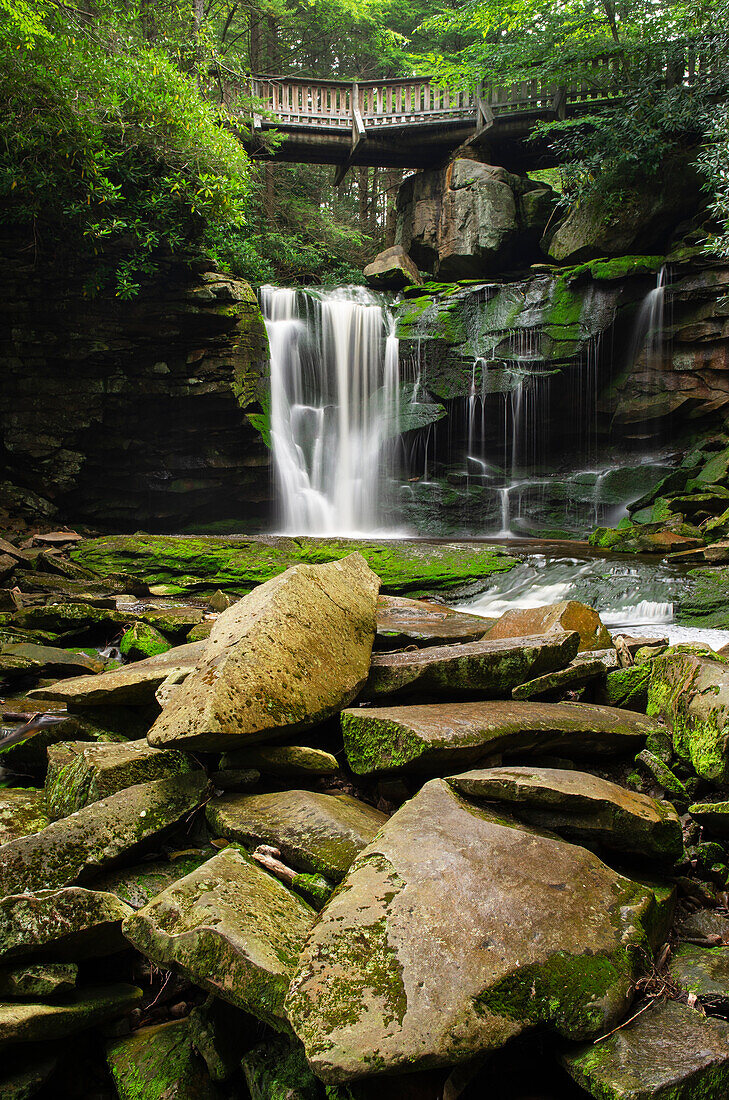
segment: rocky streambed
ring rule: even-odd
[[[563,599],[535,607],[506,606],[492,619],[412,596],[439,589],[461,597],[469,586],[514,567],[515,559],[491,547],[365,544],[357,554],[347,545],[300,540],[156,540],[156,557],[143,538],[88,540],[60,531],[24,545],[0,544],[3,580],[0,643],[4,734],[0,749],[0,1096],[329,1100],[497,1098],[719,1099],[729,1091],[729,669],[723,652],[610,630],[586,601]]]

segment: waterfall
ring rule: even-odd
[[[665,295],[668,271],[666,265],[662,265],[657,275],[655,287],[646,295],[641,304],[636,318],[631,349],[630,360],[633,364],[645,348],[647,366],[651,370],[660,364],[664,342],[665,308]]]
[[[399,423],[399,378],[398,345],[392,316],[375,295],[357,287],[310,293],[269,286],[261,288],[260,299],[269,340],[271,368],[271,444],[285,532],[296,534],[370,534],[383,528],[383,510]]]

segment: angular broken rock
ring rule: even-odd
[[[161,751],[150,747],[146,740],[115,743],[63,742],[48,749],[49,764],[45,782],[46,799],[49,815],[53,820],[66,816],[85,806],[136,784],[183,774],[194,770],[195,764],[188,756],[176,751]]]
[[[504,804],[523,821],[555,831],[567,838],[601,843],[608,847],[652,859],[672,862],[682,857],[683,839],[679,818],[673,806],[584,772],[540,767],[515,766],[469,771],[445,780],[455,789],[471,798]]]
[[[75,963],[47,962],[25,962],[0,971],[0,1001],[18,1000],[25,1001],[50,1001],[67,998],[75,991],[78,969]],[[0,1096],[2,1087],[0,1082]]]
[[[175,647],[167,652],[99,675],[76,677],[45,687],[37,688],[27,694],[33,699],[56,700],[82,707],[91,707],[111,705],[141,706],[154,702],[157,689],[173,672],[181,679],[190,674],[202,658],[206,642],[202,641]]]
[[[76,653],[65,649],[28,643],[0,645],[0,679],[11,679],[31,675],[37,677],[56,678],[60,679],[101,673],[103,669],[103,662],[96,660],[84,653]]]
[[[671,977],[680,987],[697,996],[702,1005],[720,1011],[724,1016],[729,1005],[729,947],[723,946],[708,948],[693,944],[682,944],[673,951],[669,967]]]
[[[729,783],[729,669],[725,663],[690,653],[675,653],[657,657],[652,661],[648,693],[648,713],[665,719],[672,729],[674,750],[681,759],[690,762],[698,775],[707,781],[721,785]]]
[[[52,823],[38,833],[21,838],[3,846],[0,864],[0,896],[73,884],[90,879],[123,854],[132,858],[144,844],[176,824],[195,809],[206,797],[209,787],[206,777],[201,771],[136,785],[83,808],[71,816]]]
[[[641,746],[647,735],[661,729],[655,721],[644,715],[592,704],[518,702],[510,700],[373,708],[358,708],[344,711],[341,719],[345,750],[350,767],[357,774],[412,772],[433,773],[454,765],[469,765],[494,754],[523,752],[545,752],[572,757],[626,754]]]
[[[94,890],[112,894],[135,910],[142,908],[169,886],[190,873],[215,854],[215,848],[192,850],[175,859],[146,861],[130,867],[125,867],[106,872],[94,880]]]
[[[171,696],[167,706],[150,731],[147,739],[156,747],[180,747],[207,750],[228,749],[255,742],[281,738],[325,720],[353,700],[367,677],[375,631],[376,600],[380,581],[357,552],[339,561],[317,566],[299,565],[263,584],[219,616],[211,632],[200,666]]]
[[[210,828],[219,835],[251,847],[262,843],[278,847],[285,861],[298,870],[325,876],[339,882],[360,851],[371,841],[387,819],[386,814],[348,795],[333,795],[303,790],[293,790],[255,795],[227,795],[208,802],[207,813]]]
[[[729,1022],[709,1018],[679,1002],[657,1000],[636,1019],[599,1044],[590,1045],[563,1056],[563,1065],[578,1084],[600,1100],[716,1100],[729,1094]]]
[[[202,987],[280,1030],[288,1029],[282,1006],[298,956],[317,913],[238,849],[228,848],[176,883],[124,922],[123,930],[130,942],[153,962],[167,969],[174,967]]]
[[[302,746],[276,745],[252,746],[224,754],[221,760],[221,770],[255,770],[263,773],[285,777],[330,775],[339,771],[339,764],[333,755],[322,750]]]
[[[145,1097],[157,1100],[219,1100],[220,1095],[208,1076],[203,1062],[197,1057],[191,1041],[189,1019],[183,1019],[140,1029],[132,1034],[108,1042],[106,1058],[119,1100],[141,1100]]]
[[[62,1004],[20,1003],[0,1004],[0,1046],[21,1042],[44,1041],[61,1038],[112,1020],[132,1009],[142,999],[142,990],[128,984],[121,983],[113,985],[89,988],[78,992],[72,1001]]]
[[[516,685],[566,666],[576,656],[579,638],[576,632],[519,638],[519,642],[487,639],[469,643],[432,647],[414,651],[380,654],[373,656],[369,677],[361,695],[361,699],[369,701],[387,697],[400,697],[415,694],[428,694],[451,698],[477,693],[487,698],[508,697]]]
[[[391,650],[414,644],[421,647],[479,640],[484,636],[495,621],[464,613],[434,602],[381,595],[377,605],[377,635],[374,646],[378,650]]]
[[[112,894],[78,887],[66,887],[56,890],[42,890],[6,896],[0,900],[0,959],[4,961],[15,957],[46,953],[57,959],[77,960],[110,954],[123,949],[125,945],[120,923],[132,912],[131,908]]]
[[[390,819],[374,842],[362,852],[316,924],[299,961],[285,1008],[315,1073],[328,1084],[370,1075],[456,1064],[498,1047],[527,1028],[544,1024],[568,1039],[590,1039],[617,1024],[629,1006],[633,982],[648,944],[645,925],[656,903],[650,890],[618,875],[585,849],[519,825],[507,816],[467,802],[440,779],[431,781]]]
[[[0,845],[36,832],[44,828],[50,822],[45,807],[44,791],[38,789],[17,787],[0,789]]]
[[[577,601],[564,601],[531,609],[514,609],[506,612],[488,632],[489,640],[512,638],[546,633],[557,630],[578,632],[580,636],[579,651],[598,650],[612,647],[612,637],[595,610]]]
[[[561,695],[569,689],[579,688],[592,682],[604,682],[606,675],[604,664],[599,660],[591,661],[575,661],[563,669],[548,673],[515,687],[512,691],[512,698],[520,700],[529,700]]]

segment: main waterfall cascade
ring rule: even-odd
[[[540,365],[538,342],[532,330],[509,329],[487,359],[475,358],[467,398],[450,401],[448,410],[436,403],[421,380],[420,346],[414,363],[399,357],[395,310],[382,296],[359,287],[294,289],[263,286],[259,295],[270,344],[271,378],[270,436],[280,507],[281,529],[288,533],[327,535],[395,534],[525,536],[535,524],[575,534],[602,523],[614,524],[625,512],[625,505],[642,494],[646,477],[655,481],[667,471],[664,455],[625,456],[596,453],[600,337],[588,343],[580,361],[565,375]],[[625,358],[655,363],[663,345],[666,273],[664,268],[637,310]],[[573,435],[572,452],[560,456],[559,415]],[[502,392],[489,390],[491,370],[498,366],[511,381]]]

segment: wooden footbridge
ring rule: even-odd
[[[491,84],[459,91],[449,90],[426,78],[349,82],[292,77],[252,76],[249,91],[259,110],[252,118],[250,148],[253,154],[285,161],[336,165],[338,183],[351,165],[415,168],[432,167],[463,143],[472,142],[485,149],[503,166],[524,169],[545,163],[546,146],[524,141],[538,121],[578,117],[621,98],[623,57],[614,53],[596,57],[579,84],[565,87],[535,79],[504,86]],[[688,48],[683,67],[667,62],[661,75],[667,84],[693,84],[707,74],[709,53]],[[261,137],[272,129],[283,133],[286,139],[270,152]]]

